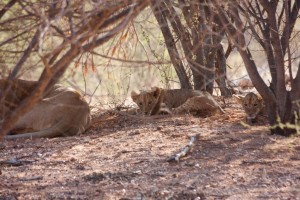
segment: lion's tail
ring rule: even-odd
[[[61,121],[49,128],[42,130],[39,131],[26,133],[13,135],[9,135],[5,136],[6,141],[7,140],[18,139],[24,138],[22,139],[29,138],[50,138],[62,136],[67,136],[78,135],[84,132],[85,131],[85,127],[82,127],[84,126],[78,128],[78,126],[67,125],[62,121]]]

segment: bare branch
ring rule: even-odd
[[[18,0],[16,0],[11,0],[2,8],[4,9],[0,10],[0,20],[4,15],[17,1]]]
[[[38,37],[40,36],[40,32],[41,31],[37,30],[34,35],[31,41],[18,62],[11,73],[8,78],[10,80],[16,77],[17,73],[19,72],[23,65],[25,63],[29,56],[32,51],[32,49],[36,46],[38,42]]]
[[[296,0],[294,3],[293,7],[288,19],[286,19],[288,22],[288,26],[286,22],[286,26],[284,27],[283,34],[281,38],[281,42],[284,55],[285,54],[289,39],[290,39],[292,32],[296,23],[297,18],[298,18],[300,6],[300,0]],[[285,11],[288,12],[288,10]]]

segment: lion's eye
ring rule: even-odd
[[[245,102],[244,106],[246,107],[247,105]]]
[[[255,107],[256,107],[259,105],[257,104],[252,105]]]
[[[141,101],[139,104],[141,107],[143,105]]]
[[[152,101],[148,102],[149,105],[153,104],[152,103]]]

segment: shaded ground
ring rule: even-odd
[[[94,120],[94,125],[85,135],[76,137],[45,139],[23,140],[4,142],[0,150],[0,199],[136,199],[272,199],[300,199],[300,137],[287,138],[271,135],[263,122],[251,127],[245,127],[240,123],[244,118],[241,108],[231,103],[225,110],[228,115],[218,115],[206,118],[199,118],[187,115],[183,116],[166,116],[155,118],[142,118],[113,114],[108,112],[97,116]],[[190,137],[200,133],[200,135],[191,152],[178,162],[166,162],[168,158],[179,151],[188,144]]]

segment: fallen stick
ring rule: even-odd
[[[245,164],[272,164],[276,162],[280,162],[280,160],[275,160],[267,161],[253,160],[243,160],[242,163]]]
[[[194,145],[195,141],[197,141],[199,134],[194,135],[196,136],[192,136],[188,144],[188,145],[185,146],[180,152],[176,154],[171,156],[171,157],[167,159],[167,163],[168,162],[176,161],[179,162],[180,158],[181,158],[187,155],[191,150],[193,145]]]
[[[23,177],[25,178],[19,178],[20,181],[28,181],[41,180],[43,179],[43,176],[34,176],[32,177],[27,177],[29,178]]]
[[[0,161],[0,165],[6,165],[17,166],[21,166],[27,163],[31,163],[36,161],[32,160],[20,160],[16,158],[13,158],[9,160],[4,160]]]

